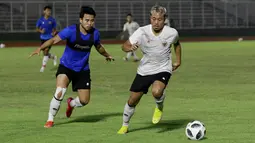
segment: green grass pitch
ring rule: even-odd
[[[183,51],[182,65],[173,75],[169,83],[166,93],[167,94],[162,122],[157,125],[152,125],[151,120],[155,105],[151,92],[144,96],[138,106],[130,124],[130,133],[123,135],[118,135],[117,132],[122,123],[122,114],[125,103],[129,96],[129,88],[135,76],[138,63],[130,62],[123,62],[122,57],[126,54],[121,51],[120,45],[105,45],[107,50],[115,57],[116,61],[108,64],[93,48],[90,61],[91,66],[92,90],[92,96],[90,104],[82,108],[76,108],[73,113],[72,117],[68,120],[65,116],[66,100],[68,96],[77,96],[70,89],[68,90],[59,112],[55,119],[55,126],[50,129],[42,128],[46,120],[50,101],[55,91],[55,75],[56,69],[50,60],[44,73],[39,73],[42,57],[35,56],[30,59],[26,58],[36,48],[10,48],[0,49],[0,128],[1,130],[0,135],[1,143],[78,143],[82,142],[91,143],[165,143],[169,142],[176,143],[188,143],[195,142],[187,140],[184,132],[186,124],[193,119],[200,120],[205,123],[207,130],[206,139],[201,142],[208,143],[251,143],[255,141],[254,131],[255,115],[253,115],[255,110],[255,82],[254,78],[255,68],[255,42],[251,41],[244,41],[242,42],[220,42],[182,43]],[[64,46],[54,46],[51,51],[60,57],[64,50]]]

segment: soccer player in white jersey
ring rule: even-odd
[[[128,14],[127,17],[127,21],[124,25],[123,28],[123,32],[126,31],[128,32],[129,36],[129,37],[139,28],[139,24],[137,22],[133,21],[133,19],[131,14]],[[126,61],[130,60],[131,56],[135,57],[134,58],[135,63],[136,62],[140,60],[139,59],[136,54],[135,51],[129,51],[128,53],[127,51],[126,57],[122,58]]]
[[[137,72],[136,76],[132,84],[130,89],[131,93],[129,99],[125,105],[124,109],[123,118],[123,122],[122,126],[118,132],[118,134],[124,134],[128,132],[128,128],[129,122],[133,114],[134,114],[136,105],[138,104],[143,94],[147,94],[149,88],[152,84],[152,94],[155,99],[156,106],[152,120],[152,124],[157,124],[161,120],[163,109],[163,104],[165,97],[164,91],[172,74],[172,71],[176,70],[181,64],[181,46],[179,42],[179,38],[177,30],[168,26],[164,25],[166,10],[161,6],[152,6],[151,11],[150,20],[151,24],[141,27],[133,33],[133,35],[123,44],[122,49],[124,52],[135,51],[139,46],[143,53],[143,57],[140,62]],[[176,61],[172,65],[171,52],[171,46],[173,43],[175,51],[176,57]]]

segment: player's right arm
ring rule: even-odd
[[[59,35],[57,35],[52,38],[48,40],[44,43],[31,54],[30,57],[32,57],[34,55],[39,55],[41,50],[43,50],[48,47],[58,43],[63,40],[70,38],[71,34],[71,32],[68,26],[67,28],[66,28],[60,32],[57,34]]]
[[[36,31],[43,34],[45,31],[44,29],[40,29],[39,27],[36,27]]]
[[[140,28],[136,30],[122,46],[122,50],[126,52],[134,51],[138,48],[140,43],[141,43],[141,39],[142,35],[143,34],[141,29]]]
[[[135,24],[135,29],[137,30],[140,26],[136,21]]]
[[[41,26],[41,20],[39,19],[36,24],[36,31],[43,34],[45,31],[45,30],[40,28]]]
[[[126,22],[123,27],[123,31],[121,33],[120,39],[123,40],[124,38],[124,33],[127,29],[126,26]]]
[[[126,26],[126,22],[123,27],[123,32],[127,30]]]
[[[59,35],[56,35],[56,36],[50,39],[45,42],[31,54],[30,57],[34,56],[35,55],[40,55],[40,51],[43,50],[48,47],[53,45],[54,44],[55,44],[61,41],[61,37],[60,39]]]

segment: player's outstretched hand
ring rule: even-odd
[[[172,63],[172,68],[173,66],[172,71],[175,71],[180,65],[180,63],[174,63],[173,65]]]
[[[38,48],[32,53],[31,54],[29,57],[30,58],[35,55],[40,55],[40,53],[41,49],[39,48]]]
[[[105,58],[107,59],[105,60],[110,61],[114,61],[115,59],[113,57],[109,56]]]

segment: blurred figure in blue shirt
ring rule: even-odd
[[[52,17],[51,16],[51,12],[52,8],[49,6],[45,6],[43,10],[44,15],[40,18],[38,20],[36,24],[36,31],[40,33],[41,44],[42,44],[53,37],[56,33],[56,22],[54,18]],[[42,63],[42,68],[41,66],[40,72],[44,72],[44,70],[46,66],[48,59],[53,59],[54,62],[53,63],[55,67],[57,64],[57,56],[54,55],[50,53],[49,52],[51,48],[51,46],[50,46],[43,50],[44,55]]]

